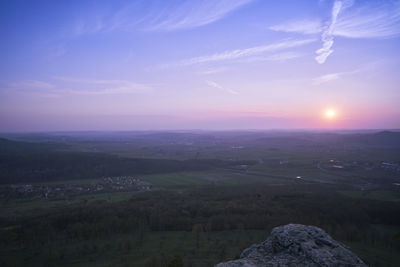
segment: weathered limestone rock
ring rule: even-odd
[[[280,226],[273,229],[270,236],[263,243],[251,246],[243,251],[238,260],[231,261],[217,264],[215,267],[304,267],[325,267],[329,266],[342,267],[347,267],[354,266],[361,267],[366,267],[366,264],[347,248],[333,239],[321,229],[313,226],[308,226],[296,224],[289,224],[284,226]]]

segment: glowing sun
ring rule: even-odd
[[[326,110],[325,114],[327,118],[332,119],[336,116],[336,111],[332,109],[327,109],[329,110]]]

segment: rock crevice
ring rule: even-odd
[[[217,264],[215,267],[281,267],[286,266],[295,267],[326,267],[330,266],[343,267],[357,266],[358,267],[366,267],[366,264],[347,248],[342,244],[334,240],[326,233],[322,229],[312,226],[308,226],[297,224],[287,224],[289,225],[280,226],[273,229],[270,236],[263,243],[253,245],[242,252],[238,260],[231,261]]]

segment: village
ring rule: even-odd
[[[385,171],[396,173],[400,173],[400,163],[396,162],[387,162],[383,161],[375,162],[348,161],[344,161],[333,159],[331,159],[327,162],[319,162],[317,166],[318,168],[328,170],[356,170],[371,171],[375,170],[376,171],[380,170]]]
[[[116,177],[105,177],[98,181],[100,182],[95,182],[84,184],[25,184],[11,185],[8,196],[12,196],[18,198],[52,199],[63,198],[76,195],[93,193],[119,191],[150,191],[152,186],[150,183],[140,180],[142,179],[129,176],[118,176]],[[6,197],[7,196],[1,193],[2,197]]]

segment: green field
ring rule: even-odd
[[[400,266],[400,194],[396,183],[400,183],[397,169],[386,170],[382,166],[382,162],[388,162],[394,166],[399,163],[400,150],[389,141],[378,147],[374,136],[340,135],[325,133],[283,133],[282,138],[275,133],[237,132],[195,134],[179,133],[119,134],[92,140],[92,135],[78,135],[68,138],[56,135],[13,136],[23,142],[0,139],[0,213],[0,266],[109,266],[166,267],[176,255],[182,258],[185,267],[197,267],[212,266],[216,263],[237,258],[242,250],[265,239],[273,227],[290,223],[320,226],[335,239],[346,244],[370,266]],[[120,178],[126,176],[151,184],[150,188],[120,187],[118,183],[104,184],[104,177]],[[333,161],[345,167],[335,170]]]
[[[353,191],[347,190],[345,191],[338,191],[341,193],[347,196],[354,198],[367,199],[385,201],[396,201],[394,202],[400,201],[400,192],[388,191],[379,190],[377,191]]]
[[[81,241],[77,243],[65,243],[57,247],[45,244],[39,247],[26,249],[22,254],[17,250],[11,251],[7,258],[14,259],[7,262],[6,266],[23,266],[27,264],[31,266],[75,266],[79,267],[88,266],[105,266],[109,267],[120,266],[159,266],[169,262],[175,254],[182,258],[187,265],[195,267],[212,266],[218,262],[236,259],[244,249],[255,243],[260,243],[268,237],[269,232],[260,230],[236,230],[234,231],[205,232],[197,236],[193,233],[181,231],[149,232],[142,235],[137,234],[119,235],[110,238],[91,241]],[[400,261],[400,255],[394,250],[378,245],[369,245],[359,242],[343,242],[370,266],[396,267],[395,263]],[[12,253],[16,253],[14,258]]]
[[[176,231],[172,232],[164,231],[166,232],[150,232],[139,235],[134,234],[114,236],[109,239],[90,241],[82,241],[78,243],[66,243],[58,248],[52,247],[45,244],[43,246],[25,250],[23,254],[18,253],[13,262],[8,262],[6,266],[21,266],[29,263],[32,266],[43,264],[43,266],[99,266],[99,262],[103,266],[143,266],[152,262],[159,263],[166,261],[170,261],[173,255],[178,255],[185,259],[185,262],[193,264],[193,266],[212,266],[220,261],[236,258],[249,244],[262,242],[269,235],[264,231],[229,231],[202,233],[197,237],[191,232]],[[60,257],[65,259],[60,262]],[[46,257],[46,262],[41,260]]]
[[[116,202],[124,200],[130,199],[135,192],[110,192],[108,193],[101,193],[81,195],[71,197],[67,199],[56,199],[52,200],[40,199],[15,199],[4,201],[3,199],[0,203],[0,211],[2,217],[13,216],[23,216],[35,214],[39,214],[51,210],[55,210],[58,208],[67,206],[71,205],[82,204],[97,201]]]

